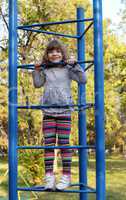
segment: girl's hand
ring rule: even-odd
[[[35,70],[40,71],[41,71],[41,64],[39,63],[37,64],[35,64]]]
[[[74,56],[71,56],[69,60],[66,62],[70,65],[73,65],[77,62]]]

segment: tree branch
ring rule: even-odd
[[[2,11],[2,8],[0,6],[0,13],[6,26],[8,31],[9,31],[9,27],[4,15]]]
[[[4,51],[8,50],[7,49],[7,48],[2,47],[4,46],[0,46],[0,48]]]

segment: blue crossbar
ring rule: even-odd
[[[50,31],[38,30],[37,30],[30,28],[22,28],[21,30],[29,31],[33,32],[46,34],[51,35],[55,35],[63,37],[73,38],[77,38],[76,39],[80,37],[80,36],[75,35],[71,35],[59,33]]]
[[[29,69],[34,70],[35,68],[34,69],[34,64],[24,64],[22,65],[18,65],[18,68],[21,69]],[[91,64],[91,67],[94,63],[94,61],[92,60],[88,60],[86,61],[78,61],[75,63],[80,64],[84,63],[87,64]],[[59,63],[55,63],[58,64],[59,66],[59,64],[63,65],[67,65],[68,63],[61,62]],[[44,64],[42,64],[41,67],[44,68],[47,66]],[[83,71],[86,71],[86,67],[85,70]]]
[[[89,186],[82,183],[76,183],[69,185],[72,186],[83,186],[83,187],[91,190],[95,190],[95,189]]]
[[[90,103],[86,104],[78,104],[74,105],[76,104],[72,104],[66,105],[68,104],[64,105],[45,105],[47,106],[41,105],[36,106],[38,105],[28,105],[22,106],[24,105],[18,105],[17,108],[20,109],[37,109],[52,108],[64,108],[77,107],[81,108],[86,109],[94,107],[94,104],[93,103]]]
[[[66,189],[68,190],[54,190],[56,191],[51,190],[51,192],[55,192],[70,193],[96,193],[96,190],[95,189],[91,189],[79,190],[76,189],[72,190],[68,189],[70,190]],[[18,187],[17,190],[20,191],[27,191],[42,192],[49,192],[49,190],[45,190],[44,186],[39,187],[41,186],[36,187],[38,186],[34,187]]]
[[[37,27],[48,26],[52,25],[65,24],[72,23],[83,22],[87,22],[95,20],[92,18],[86,18],[88,19],[76,20],[68,20],[53,22],[49,22],[39,23],[41,24],[37,23],[39,24],[26,25],[18,26],[18,29],[26,28],[33,27]]]
[[[18,150],[23,149],[96,149],[96,147],[97,146],[93,145],[81,146],[83,145],[79,146],[75,145],[77,146],[17,146],[17,149],[20,149]]]

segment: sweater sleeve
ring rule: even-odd
[[[69,71],[69,75],[70,79],[77,81],[78,83],[82,83],[85,84],[86,82],[86,75],[84,71],[79,64],[77,64],[73,67],[69,65],[67,65]]]
[[[36,70],[32,72],[33,81],[34,87],[39,88],[44,85],[44,84],[46,80],[46,76],[43,70],[42,71],[38,71]]]

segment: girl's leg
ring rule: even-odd
[[[43,126],[44,142],[45,146],[55,146],[56,142],[56,122],[54,117],[52,116],[44,116],[43,119]],[[53,170],[54,156],[54,149],[46,149],[44,153],[45,170],[45,174],[53,174]]]
[[[56,124],[57,126],[58,142],[59,145],[65,146],[69,146],[69,142],[71,127],[71,116],[60,116],[58,117],[57,118]],[[63,169],[63,175],[70,175],[71,173],[71,166],[72,154],[72,150],[70,149],[61,149],[61,154]]]

